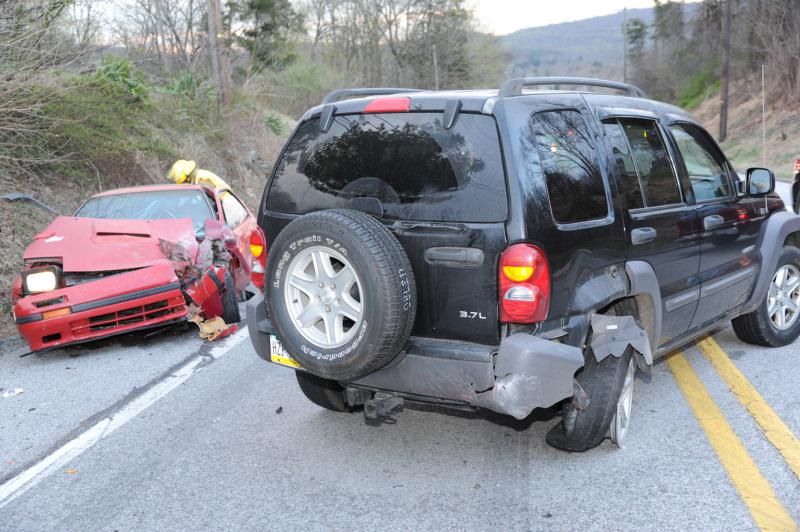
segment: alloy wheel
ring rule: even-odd
[[[285,296],[286,304],[292,323],[305,339],[323,349],[333,349],[344,345],[354,337],[363,320],[364,313],[363,294],[358,274],[346,257],[333,249],[318,246],[309,248],[300,253],[290,264],[287,273]]]

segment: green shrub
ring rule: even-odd
[[[200,97],[207,97],[210,91],[208,87],[204,87],[200,80],[194,74],[187,70],[180,70],[166,87],[165,92],[172,94],[181,95],[193,99]]]
[[[58,81],[66,88],[60,97],[45,107],[45,113],[54,126],[48,149],[62,160],[54,165],[53,173],[75,182],[88,183],[102,182],[104,186],[124,184],[143,178],[138,173],[137,153],[151,154],[159,158],[170,158],[174,156],[173,151],[159,135],[159,130],[152,126],[151,118],[154,113],[154,106],[144,102],[132,105],[128,88],[121,84],[100,76],[65,76]]]
[[[283,135],[285,126],[285,122],[283,118],[278,115],[274,113],[267,113],[264,117],[264,121],[266,128],[273,133],[278,136]]]
[[[111,55],[107,55],[103,59],[96,72],[95,77],[100,80],[123,89],[132,100],[136,102],[144,102],[148,99],[149,88],[144,79],[142,73],[134,68],[130,60],[116,57]]]

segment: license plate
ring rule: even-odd
[[[271,361],[277,364],[295,368],[300,368],[299,364],[284,348],[281,343],[275,335],[270,335],[270,357]]]

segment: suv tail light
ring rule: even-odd
[[[547,261],[543,251],[539,248],[530,244],[514,244],[506,249],[500,256],[499,279],[500,321],[504,323],[535,323],[543,321],[547,317],[550,295],[550,279]]]
[[[251,269],[251,280],[258,289],[263,289],[264,285],[264,279],[267,255],[266,243],[264,235],[261,229],[257,227],[251,233],[249,241],[249,248],[251,253],[255,260]]]

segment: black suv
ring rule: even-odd
[[[636,366],[647,372],[654,359],[732,320],[737,335],[746,342],[767,346],[787,345],[800,335],[800,218],[790,214],[774,191],[774,176],[768,169],[750,168],[743,183],[710,135],[686,111],[650,100],[637,86],[578,77],[507,80],[498,91],[417,91],[405,89],[357,89],[337,91],[305,114],[286,145],[267,185],[257,219],[267,238],[265,293],[247,302],[247,321],[253,345],[263,359],[295,368],[301,390],[313,403],[342,412],[362,405],[368,418],[378,419],[400,409],[406,400],[470,409],[484,408],[523,419],[536,408],[557,406],[563,415],[546,437],[551,446],[573,451],[588,450],[608,436],[619,445],[627,432]]]

